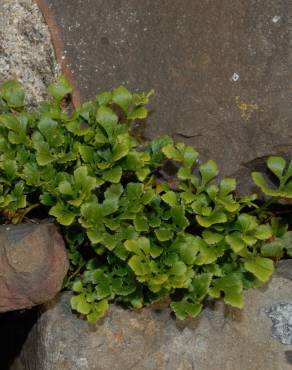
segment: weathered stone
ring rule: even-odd
[[[30,105],[34,105],[47,96],[47,86],[60,72],[60,68],[56,62],[49,31],[40,11],[33,0],[0,0],[0,84],[9,79],[16,79],[24,85],[28,92],[27,97],[27,101]]]
[[[291,71],[292,9],[290,0],[158,0],[106,0],[62,0],[46,0],[55,17],[64,46],[64,58],[74,73],[83,98],[94,98],[96,93],[122,84],[133,90],[148,90],[154,87],[156,94],[151,100],[151,111],[145,133],[151,137],[163,134],[173,135],[176,140],[182,140],[198,149],[202,159],[213,159],[217,161],[223,174],[228,176],[238,170],[240,166],[255,159],[285,151],[291,153],[291,126],[292,106]]]
[[[61,289],[63,280],[68,270],[68,258],[64,246],[64,242],[55,225],[53,224],[23,224],[19,225],[0,225],[0,312],[3,312],[31,307],[46,302],[54,297]]]
[[[247,291],[245,295],[246,305],[243,311],[224,306],[221,301],[208,306],[199,318],[183,322],[175,321],[167,309],[162,310],[144,309],[139,312],[132,312],[116,306],[111,307],[109,315],[94,328],[71,313],[69,301],[70,294],[63,294],[56,300],[44,306],[44,311],[33,328],[24,346],[21,357],[23,370],[131,370],[192,370],[291,370],[292,351],[289,313],[292,303],[292,282],[284,271],[292,268],[292,261],[285,261],[283,269],[280,263],[279,271],[267,286],[261,289]],[[281,324],[275,326],[275,320]]]

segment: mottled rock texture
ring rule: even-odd
[[[110,0],[46,0],[55,16],[64,45],[64,58],[71,67],[83,98],[94,98],[96,93],[122,84],[133,90],[148,90],[154,87],[156,94],[151,100],[151,112],[145,134],[152,137],[162,134],[173,135],[175,139],[184,141],[198,149],[204,159],[215,159],[224,175],[229,175],[245,167],[246,163],[253,164],[254,159],[285,152],[292,154],[291,118],[292,114],[291,44],[292,36],[292,13],[291,0]]]
[[[63,240],[54,224],[23,224],[19,225],[4,225],[0,226],[0,312],[3,312],[27,308],[46,302],[53,298],[61,289],[63,281],[68,269],[68,260]]]
[[[46,97],[46,90],[48,85],[60,72],[59,68],[55,60],[55,56],[51,41],[50,34],[39,9],[33,0],[0,0],[0,84],[9,79],[15,79],[22,83],[29,91],[27,101],[30,105],[34,105],[39,101]]]
[[[68,294],[63,294],[56,300],[43,307],[43,313],[31,331],[23,348],[21,357],[23,370],[139,370],[291,370],[292,345],[287,344],[287,339],[291,334],[285,329],[290,323],[287,307],[292,305],[292,283],[291,278],[292,260],[281,263],[277,273],[269,284],[261,289],[247,291],[245,296],[246,304],[242,311],[226,307],[220,302],[209,305],[198,319],[181,322],[174,320],[167,309],[156,311],[150,308],[137,312],[128,311],[116,306],[112,306],[109,315],[96,326],[91,327],[71,313]],[[275,327],[274,320],[278,320],[282,324]]]

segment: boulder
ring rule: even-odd
[[[198,318],[184,321],[176,321],[167,309],[157,310],[149,307],[135,313],[112,304],[108,316],[96,325],[92,326],[72,313],[70,307],[70,294],[64,293],[53,301],[43,306],[43,311],[29,335],[21,353],[20,360],[22,370],[131,370],[254,370],[290,370],[292,365],[292,324],[291,320],[292,308],[292,261],[285,261],[280,264],[277,272],[269,284],[260,289],[246,291],[245,297],[246,303],[244,310],[234,309],[226,306],[221,302],[211,302]]]
[[[41,304],[52,299],[60,290],[69,265],[64,242],[55,225],[51,223],[44,224],[0,225],[0,312],[4,312],[26,308]]]
[[[15,79],[22,83],[27,91],[27,103],[31,106],[35,106],[40,101],[48,97],[47,87],[60,73],[60,68],[56,61],[54,50],[52,44],[49,30],[37,5],[34,0],[0,0],[0,84],[9,79]]]
[[[113,87],[123,85],[133,91],[154,89],[156,93],[151,99],[151,111],[146,127],[140,125],[142,136],[154,137],[164,134],[172,135],[175,139],[196,147],[201,154],[200,159],[215,159],[223,176],[229,176],[243,165],[261,157],[284,152],[292,153],[291,138],[291,72],[292,54],[289,47],[292,36],[292,27],[291,23],[292,9],[290,0],[191,0],[162,0],[156,1],[122,0],[77,0],[71,1],[49,0],[38,0],[39,3],[47,3],[58,27],[64,46],[64,59],[71,69],[83,99],[94,98],[97,92],[107,91]]]

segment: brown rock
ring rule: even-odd
[[[68,293],[60,295],[58,299],[44,306],[44,311],[30,333],[21,353],[21,370],[154,370],[290,370],[292,362],[292,283],[291,279],[292,261],[281,262],[277,272],[269,284],[261,289],[248,290],[245,295],[246,304],[243,310],[232,309],[219,302],[206,308],[199,318],[183,322],[174,320],[167,309],[155,310],[150,308],[135,312],[112,305],[108,316],[94,328],[71,313]]]
[[[53,298],[56,294],[61,289],[63,280],[68,270],[68,260],[64,246],[63,240],[54,224],[23,224],[19,225],[0,225],[0,312],[4,312],[14,310],[26,308],[43,303]]]
[[[243,164],[268,155],[284,152],[291,153],[291,123],[292,107],[291,70],[292,8],[290,0],[147,0],[85,0],[41,0],[48,3],[57,23],[64,46],[64,60],[71,68],[83,99],[94,98],[97,93],[108,90],[115,86],[124,85],[132,91],[154,89],[156,94],[151,100],[151,111],[144,134],[150,137],[166,134],[172,135],[175,139],[197,147],[202,159],[214,159],[218,164],[222,175],[227,176],[237,171]]]

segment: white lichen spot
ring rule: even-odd
[[[283,344],[288,345],[292,345],[292,302],[288,302],[286,303],[276,303],[270,306],[266,311],[267,314],[272,321],[272,334],[273,338],[277,339]]]
[[[231,79],[233,82],[237,82],[240,78],[239,74],[235,72],[234,72],[231,78]]]
[[[10,229],[10,227],[8,227],[7,226],[6,231],[9,231]]]
[[[278,23],[281,18],[279,15],[277,15],[273,17],[272,20],[273,23]]]
[[[76,359],[76,363],[80,368],[81,369],[85,369],[83,370],[90,368],[88,367],[89,365],[87,359],[85,357],[81,357]]]

